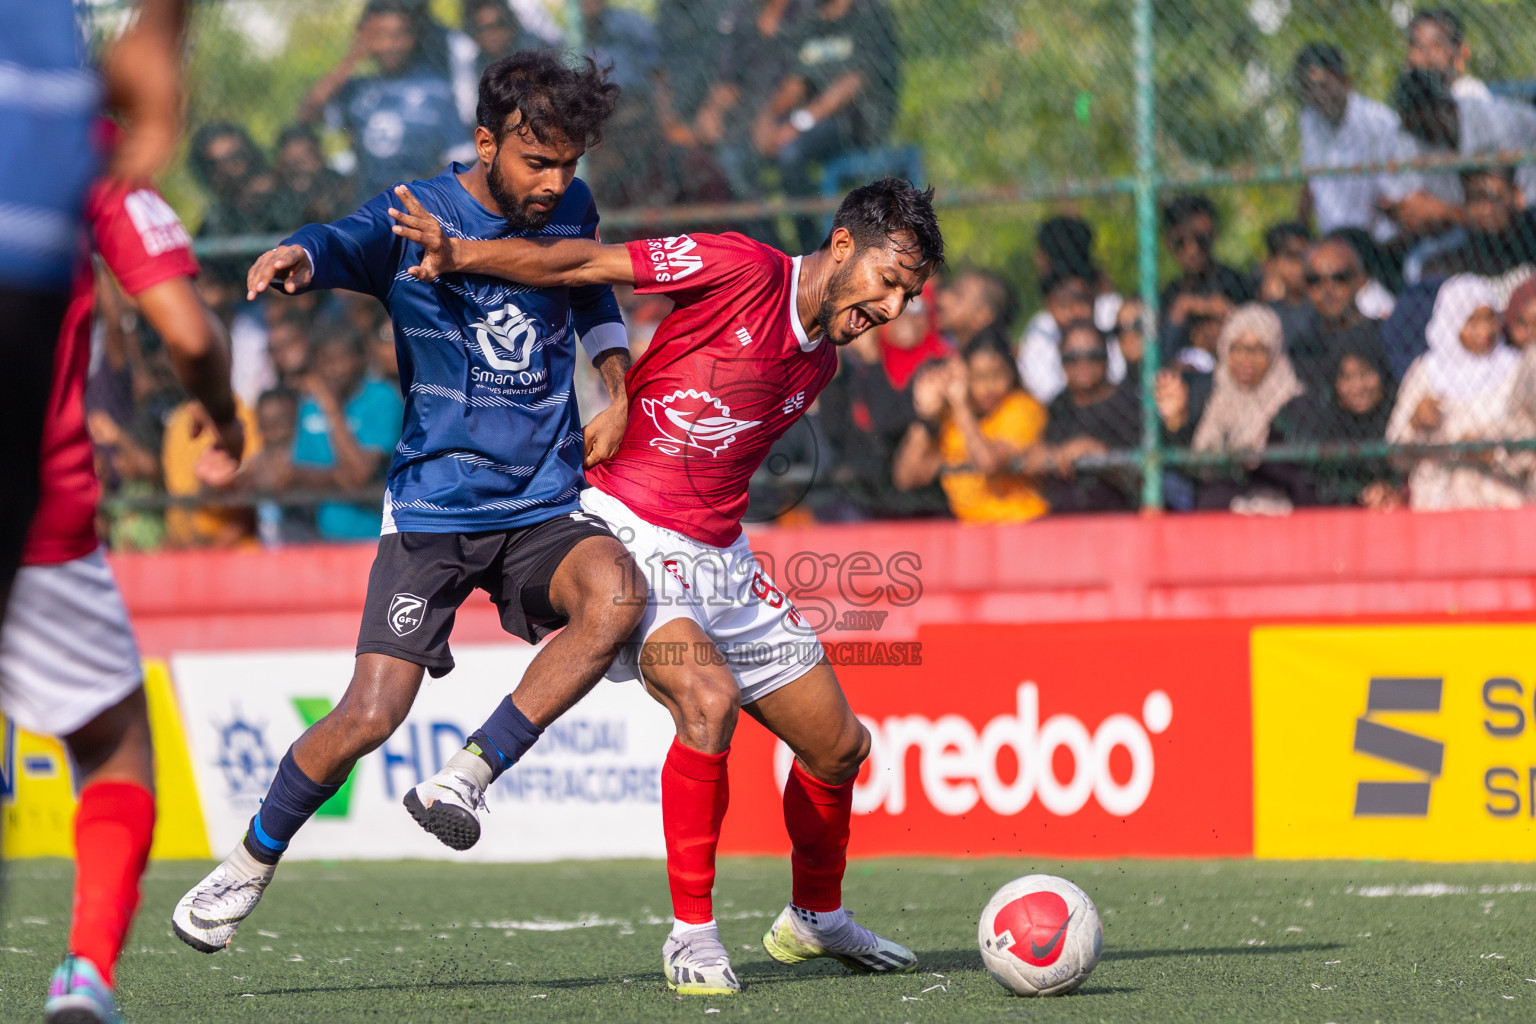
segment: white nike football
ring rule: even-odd
[[[1066,879],[1048,875],[1031,875],[1013,880],[997,891],[982,912],[977,931],[983,962],[994,978],[1006,988],[1020,996],[1062,995],[1079,987],[1095,968],[1102,952],[1102,928],[1094,903],[1081,888]]]

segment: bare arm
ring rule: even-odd
[[[818,121],[825,120],[840,110],[855,98],[864,86],[864,77],[859,71],[848,71],[841,75],[811,101],[805,107]]]
[[[108,106],[123,115],[129,126],[128,136],[114,151],[112,174],[128,181],[148,180],[171,160],[181,128],[181,64],[182,34],[186,19],[187,0],[141,0],[134,23],[108,51],[103,60]]]
[[[471,240],[448,237],[435,217],[423,208],[405,185],[398,185],[394,192],[406,208],[388,210],[396,222],[394,233],[423,246],[422,262],[408,271],[417,280],[431,281],[446,273],[471,273],[503,278],[534,287],[634,284],[634,274],[627,247],[620,245],[606,245],[590,239],[523,239]]]
[[[774,155],[786,143],[781,137],[783,126],[780,122],[806,98],[808,90],[805,80],[797,75],[790,75],[783,79],[768,102],[759,110],[754,119],[752,133],[754,145],[761,154]]]
[[[628,349],[612,348],[601,352],[594,365],[599,370],[609,394],[610,405],[589,422],[584,430],[584,467],[588,468],[611,457],[616,451],[621,441],[627,424],[628,406],[626,375],[631,365],[631,358]]]
[[[231,460],[230,473],[239,464],[245,445],[244,431],[236,411],[235,400],[230,387],[230,361],[228,337],[222,323],[199,297],[189,277],[177,276],[152,286],[136,296],[143,315],[163,339],[177,375],[192,397],[202,405],[212,422],[216,436],[215,447]]]
[[[316,82],[302,100],[297,111],[297,119],[303,123],[312,123],[319,119],[325,107],[346,82],[353,77],[358,67],[372,53],[371,38],[360,27],[354,37],[351,48],[339,63]]]
[[[938,440],[922,422],[914,422],[908,429],[898,449],[892,468],[893,483],[899,491],[909,491],[932,483],[942,467],[943,461]]]
[[[966,444],[968,460],[976,471],[988,475],[1009,469],[1013,462],[1021,453],[1017,448],[1007,442],[987,438],[981,431],[979,422],[966,403],[951,406],[951,415]]]
[[[385,459],[385,453],[363,448],[349,426],[342,400],[317,381],[311,380],[305,388],[328,421],[330,443],[334,457],[334,466],[317,472],[326,476],[325,484],[347,489],[360,488],[374,479]]]

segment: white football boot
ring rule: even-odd
[[[404,805],[418,824],[445,845],[457,851],[465,851],[474,846],[482,834],[477,810],[488,810],[483,789],[469,773],[456,767],[451,763],[406,793],[403,800]]]
[[[717,926],[688,930],[681,935],[669,935],[663,946],[663,967],[668,986],[681,995],[728,995],[740,992],[741,985],[730,966],[729,954],[720,940]]]
[[[213,953],[230,946],[239,926],[255,908],[275,873],[276,865],[263,864],[249,853],[242,842],[230,856],[183,896],[173,912],[173,928],[179,938],[193,948],[206,953]]]
[[[777,918],[763,939],[765,949],[777,962],[795,964],[818,958],[835,959],[857,973],[907,973],[916,969],[917,957],[909,950],[854,922],[852,913],[846,911],[822,914],[797,908],[791,904]]]

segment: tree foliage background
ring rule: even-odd
[[[1134,170],[1133,0],[888,0],[904,41],[898,140],[921,148],[929,180],[941,194],[1125,177]],[[1313,40],[1331,41],[1344,52],[1358,91],[1384,100],[1404,64],[1406,23],[1413,10],[1404,0],[1153,0],[1158,164],[1161,175],[1184,175],[1296,161],[1296,105],[1288,90],[1289,67],[1299,47]],[[197,6],[189,68],[191,125],[219,120],[243,124],[264,147],[290,122],[305,90],[347,51],[362,0],[207,0]],[[947,208],[942,216],[955,262],[993,267],[1033,295],[1033,227],[1042,217],[1070,209],[1095,224],[1101,260],[1122,289],[1134,287],[1135,228],[1130,197],[1123,193],[1071,201],[997,203]],[[1470,0],[1450,5],[1464,20],[1473,54],[1470,72],[1488,81],[1536,79],[1536,1]],[[1298,185],[1212,187],[1226,226],[1218,253],[1229,262],[1246,266],[1260,254],[1264,227],[1295,214]],[[204,197],[181,163],[162,182],[173,203],[193,226],[200,220]],[[459,24],[458,0],[433,0],[433,10],[446,24]],[[96,8],[105,27],[121,0],[101,0]],[[576,5],[551,0],[559,20],[569,19]],[[655,2],[614,2],[653,14]]]

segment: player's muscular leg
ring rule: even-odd
[[[641,670],[647,689],[673,716],[679,741],[688,748],[707,754],[717,754],[729,748],[740,710],[740,688],[733,674],[725,665],[699,659],[699,654],[713,648],[713,643],[697,623],[687,618],[677,618],[658,628],[644,646],[641,656]]]
[[[550,582],[550,606],[568,619],[568,625],[544,644],[512,694],[513,704],[529,721],[543,729],[581,699],[602,676],[639,623],[648,593],[644,577],[624,547],[615,538],[593,536],[582,539],[566,554]]]
[[[800,678],[746,706],[745,710],[788,745],[806,771],[814,778],[829,785],[839,785],[853,778],[869,755],[871,740],[869,733],[853,712],[842,692],[829,661],[824,660]]]
[[[102,712],[80,729],[66,737],[65,741],[80,773],[82,784],[101,781],[129,782],[153,791],[154,758],[145,692],[141,687],[112,707]]]
[[[329,786],[343,783],[357,760],[381,746],[406,718],[422,681],[424,670],[420,665],[378,653],[364,653],[357,656],[352,680],[338,705],[327,715],[308,729],[292,746],[294,761],[309,779]]]

